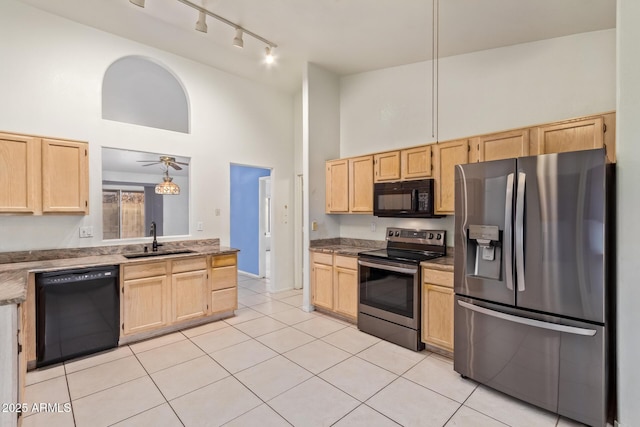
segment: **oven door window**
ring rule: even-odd
[[[414,275],[390,271],[383,268],[365,267],[360,267],[360,304],[366,305],[409,318],[414,318]]]

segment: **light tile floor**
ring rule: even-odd
[[[416,353],[360,332],[355,326],[316,312],[308,313],[301,310],[301,291],[293,290],[272,294],[267,292],[268,281],[239,275],[239,308],[234,317],[33,372],[27,374],[26,400],[30,403],[71,403],[71,412],[45,412],[26,414],[22,426],[188,426],[398,426],[518,427],[571,426],[581,425],[461,378],[453,369],[451,360],[427,351]]]

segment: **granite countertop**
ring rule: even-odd
[[[21,303],[26,300],[27,279],[29,273],[52,271],[70,268],[82,268],[109,265],[131,264],[135,263],[185,258],[200,255],[212,255],[238,252],[238,248],[220,247],[218,238],[208,240],[173,242],[166,242],[160,252],[182,249],[190,249],[191,253],[163,255],[129,259],[122,254],[143,252],[144,245],[135,245],[104,247],[97,247],[81,249],[68,249],[6,253],[1,258],[5,263],[0,264],[0,305],[15,304]],[[13,257],[17,262],[9,261]],[[29,257],[35,258],[30,261]],[[38,259],[44,257],[49,259]]]
[[[433,260],[423,261],[421,264],[421,266],[429,268],[436,270],[448,271],[453,272],[454,270],[454,259],[453,255],[448,255],[443,257],[434,259]]]
[[[328,239],[311,240],[309,250],[316,252],[337,254],[347,256],[357,257],[360,252],[378,249],[386,247],[386,242],[384,241],[371,240],[347,238],[332,238]]]
[[[329,245],[325,246],[310,247],[310,251],[325,253],[334,253],[340,255],[348,256],[357,257],[359,253],[367,250],[371,250],[373,249],[370,247],[354,246],[344,245]]]

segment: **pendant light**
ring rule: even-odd
[[[167,167],[163,178],[163,182],[156,185],[155,188],[155,193],[162,195],[180,195],[180,187],[176,183],[172,182],[173,178],[169,176]]]

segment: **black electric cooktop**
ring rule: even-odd
[[[359,253],[359,256],[367,258],[371,258],[386,259],[390,261],[396,261],[419,264],[420,262],[440,257],[445,255],[440,253],[425,251],[415,251],[400,249],[393,249],[388,248],[371,251],[368,251]]]

